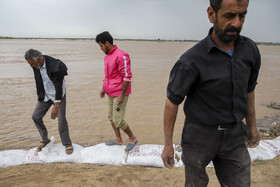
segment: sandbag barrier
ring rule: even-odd
[[[60,143],[54,145],[55,138],[51,136],[51,141],[41,152],[37,152],[37,148],[33,148],[29,150],[12,150],[0,151],[0,168],[11,166],[36,163],[42,164],[59,162],[76,163],[88,163],[98,165],[105,165],[120,166],[124,165],[135,166],[164,167],[161,156],[164,146],[154,144],[136,145],[134,149],[128,153],[125,150],[125,146],[106,146],[105,143],[98,144],[90,147],[83,147],[77,144],[73,144],[74,152],[70,155],[65,154],[65,147]],[[280,154],[280,136],[272,140],[261,140],[259,145],[255,148],[248,148],[251,160],[267,160],[272,159]],[[181,160],[181,151],[178,145],[174,145],[175,155],[174,154],[175,162],[175,167],[182,167],[184,166]],[[209,167],[214,166],[210,162]]]

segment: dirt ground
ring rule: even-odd
[[[175,168],[171,169],[163,168],[155,168],[135,166],[100,166],[88,164],[55,163],[54,163],[52,164],[34,164],[3,168],[0,168],[0,186],[26,186],[30,187],[35,186],[101,186],[133,186],[137,187],[146,186],[154,186],[152,187],[161,186],[184,186],[184,168]],[[252,187],[279,187],[280,181],[280,155],[272,160],[260,161],[252,161]],[[209,176],[209,187],[214,187],[219,186],[219,184],[215,174],[214,168],[207,168],[207,172]]]

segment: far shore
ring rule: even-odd
[[[49,37],[16,37],[0,36],[0,39],[43,39],[54,40],[58,39],[67,40],[94,40],[94,38],[85,38],[65,37]],[[159,39],[161,38],[155,39],[120,39],[116,38],[115,40],[120,41],[140,41],[147,42],[145,41],[158,42],[198,42],[199,40],[181,39],[167,40],[169,39]],[[272,46],[276,45],[280,45],[280,43],[276,42],[256,42],[257,45],[272,45]]]

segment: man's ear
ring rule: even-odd
[[[214,9],[210,6],[209,6],[207,10],[207,12],[210,23],[214,23],[215,21],[215,15],[216,17]]]
[[[107,47],[109,47],[110,43],[107,41],[103,44]]]

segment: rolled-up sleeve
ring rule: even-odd
[[[183,63],[181,59],[179,60],[178,60],[174,66],[171,71],[167,88],[167,96],[170,101],[174,104],[178,105],[182,103],[185,97],[186,96],[187,96],[192,85],[196,79],[198,75],[198,71],[192,65],[185,63]]]
[[[131,68],[131,64],[130,59],[128,55],[123,55],[119,57],[118,62],[118,70],[122,76],[124,81],[132,82],[131,81],[132,75]]]
[[[247,93],[253,92],[254,91],[257,84],[257,79],[259,74],[259,70],[261,65],[261,56],[258,50],[257,49],[258,54],[256,55],[256,59],[253,67],[252,67],[250,75],[248,84]]]

